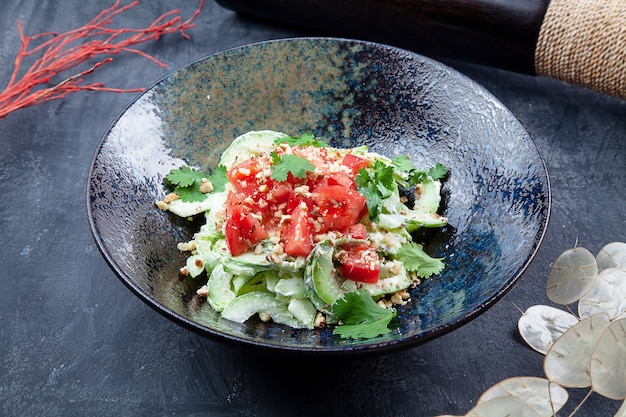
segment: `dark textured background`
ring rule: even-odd
[[[0,121],[0,244],[0,416],[70,416],[105,415],[196,416],[428,416],[466,413],[485,389],[504,378],[525,375],[542,376],[542,356],[526,347],[517,334],[518,309],[548,302],[544,290],[549,267],[560,252],[578,243],[595,253],[609,241],[626,240],[626,102],[552,80],[451,61],[446,62],[486,87],[507,105],[529,129],[545,157],[553,189],[553,215],[544,244],[532,266],[519,283],[501,302],[461,329],[419,347],[391,355],[354,361],[321,361],[260,357],[196,335],[160,316],[136,298],[111,272],[93,243],[86,218],[85,191],[89,165],[102,134],[135,95],[88,92],[16,112]],[[208,1],[188,41],[175,34],[140,48],[169,65],[163,69],[138,56],[122,55],[90,77],[111,87],[145,87],[180,66],[216,51],[259,40],[321,33],[301,32],[239,16]],[[6,85],[19,44],[17,21],[23,20],[26,34],[51,30],[61,31],[80,26],[111,3],[92,0],[22,0],[0,3],[0,86]],[[142,26],[179,4],[185,17],[193,12],[195,1],[146,1],[119,19],[119,25]],[[619,404],[592,394],[579,415],[608,416],[616,411]],[[587,391],[572,390],[568,411]]]

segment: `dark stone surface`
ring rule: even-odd
[[[86,217],[85,189],[89,165],[102,134],[135,95],[93,92],[74,94],[63,100],[21,110],[0,121],[1,234],[0,277],[0,414],[9,416],[164,415],[203,416],[315,416],[319,415],[426,416],[466,413],[485,389],[504,378],[525,375],[542,376],[542,357],[524,345],[517,333],[518,308],[547,303],[544,287],[549,267],[559,253],[577,243],[595,253],[606,243],[626,238],[626,199],[623,189],[626,178],[626,102],[555,81],[457,62],[447,63],[486,87],[517,115],[537,141],[550,173],[553,195],[552,219],[544,243],[528,272],[505,298],[481,316],[456,331],[414,349],[377,358],[335,361],[320,361],[258,357],[192,333],[154,312],[134,295],[111,272],[92,241]],[[259,40],[305,34],[240,17],[209,1],[186,41],[175,34],[141,48],[170,66],[164,69],[136,56],[121,55],[91,77],[111,87],[145,87],[182,65],[215,51]],[[0,85],[5,86],[19,42],[17,20],[23,20],[26,34],[51,30],[62,31],[82,25],[107,5],[94,1],[26,0],[0,3]],[[191,2],[145,2],[119,19],[120,25],[142,26],[179,3],[185,16],[194,11]],[[583,406],[580,416],[611,416],[620,404],[593,394]],[[572,410],[587,390],[572,390],[567,412]]]

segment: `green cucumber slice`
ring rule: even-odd
[[[283,278],[279,280],[274,288],[274,292],[279,295],[290,297],[302,298],[306,297],[304,279],[299,277],[293,277],[291,278]]]
[[[400,269],[395,275],[390,272],[395,262],[391,261],[389,262],[381,263],[381,266],[379,280],[375,283],[363,283],[350,280],[345,280],[341,288],[349,293],[361,289],[367,290],[372,297],[377,297],[388,294],[392,294],[407,288],[411,285],[412,281],[406,270],[402,264],[400,264]]]
[[[304,328],[307,326],[299,320],[289,311],[288,306],[279,300],[271,293],[259,292],[250,292],[235,298],[223,309],[222,314],[223,317],[234,322],[243,323],[255,314],[262,313],[268,314],[274,322],[287,325],[294,328]]]
[[[305,286],[308,296],[319,309],[324,309],[328,306],[333,304],[336,300],[342,297],[345,292],[341,287],[342,279],[336,272],[333,263],[333,258],[334,246],[327,240],[317,244],[307,259],[307,268],[305,268]],[[318,305],[321,300],[322,305]]]
[[[207,193],[205,199],[199,202],[188,202],[178,199],[171,201],[167,206],[167,210],[180,217],[185,218],[190,217],[208,211],[218,211],[223,209],[227,196],[227,192],[215,192],[213,193]]]
[[[288,305],[288,310],[307,328],[311,329],[314,327],[314,323],[315,317],[317,313],[317,309],[314,305],[309,299],[305,298],[291,298]]]
[[[275,141],[276,139],[288,137],[285,133],[268,130],[252,131],[244,134],[236,138],[222,154],[220,164],[229,169],[240,162],[244,161],[254,156],[258,156],[264,153],[272,151],[276,146]]]
[[[218,312],[222,311],[236,296],[231,287],[232,274],[225,271],[222,264],[218,264],[213,270],[209,278],[207,285],[209,292],[209,294],[207,298],[211,306]]]
[[[416,200],[414,205],[414,209],[420,211],[424,211],[433,213],[438,211],[441,200],[441,182],[433,180],[429,175],[420,185],[421,192],[416,196]]]

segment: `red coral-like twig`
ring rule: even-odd
[[[111,55],[116,55],[122,52],[130,52],[144,57],[165,68],[165,65],[155,58],[133,47],[151,40],[159,40],[161,36],[178,31],[184,38],[189,39],[186,30],[194,27],[194,20],[202,9],[205,0],[200,0],[199,7],[189,19],[183,21],[177,9],[169,11],[154,21],[148,27],[140,29],[125,28],[113,29],[109,27],[116,16],[138,5],[139,1],[120,7],[120,0],[116,0],[113,6],[104,10],[84,26],[61,34],[46,32],[28,36],[24,36],[22,24],[18,21],[18,26],[21,42],[16,58],[13,72],[6,88],[0,95],[0,120],[13,111],[63,97],[73,92],[87,90],[115,92],[142,92],[144,88],[128,89],[107,88],[101,83],[83,84],[84,76],[91,73],[100,67],[112,61]],[[107,56],[87,69],[70,76],[50,87],[36,88],[51,82],[54,77],[94,58]],[[39,56],[25,72],[20,75],[21,69],[24,59],[31,56]],[[33,48],[30,44],[43,40]]]

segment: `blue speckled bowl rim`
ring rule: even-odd
[[[545,161],[535,140],[521,120],[511,113],[527,133],[528,139],[536,151],[545,175],[546,187],[546,209],[542,227],[535,236],[533,249],[516,274],[511,277],[488,299],[459,318],[414,336],[364,344],[318,348],[313,347],[292,346],[260,342],[233,335],[201,325],[165,307],[155,298],[143,290],[118,267],[116,262],[105,249],[104,244],[98,233],[90,203],[90,182],[100,152],[110,131],[131,107],[143,96],[173,75],[214,56],[225,54],[235,50],[250,48],[269,43],[302,40],[314,42],[320,40],[354,43],[394,49],[418,57],[432,65],[444,68],[458,76],[475,89],[481,91],[494,102],[509,110],[503,103],[483,86],[449,66],[431,58],[401,48],[374,42],[346,38],[330,37],[294,37],[266,40],[232,47],[209,54],[182,66],[159,79],[134,98],[128,104],[110,124],[99,142],[91,162],[86,186],[87,214],[90,230],[99,250],[106,262],[118,278],[137,296],[152,308],[167,318],[199,334],[217,341],[222,341],[251,352],[264,354],[271,353],[286,353],[317,357],[362,356],[387,354],[417,346],[448,333],[471,321],[494,305],[508,293],[528,269],[535,258],[544,240],[551,217],[552,197],[549,175]]]

